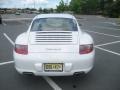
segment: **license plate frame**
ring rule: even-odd
[[[63,63],[44,63],[44,71],[47,72],[63,72]]]

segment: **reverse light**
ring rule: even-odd
[[[80,45],[79,53],[82,54],[87,54],[93,51],[93,44],[86,44],[84,45]]]
[[[27,55],[28,53],[28,45],[23,45],[15,44],[15,52],[19,54]]]

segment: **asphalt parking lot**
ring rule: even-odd
[[[8,16],[2,16],[5,18],[2,25],[0,25],[0,90],[54,90],[103,90],[120,90],[120,26],[117,19],[109,18],[105,18],[100,16],[86,15],[81,15],[78,19],[79,23],[82,24],[81,29],[89,33],[94,38],[96,51],[95,61],[95,65],[93,69],[87,76],[83,78],[79,78],[78,80],[74,80],[72,76],[64,77],[47,77],[25,76],[18,74],[14,68],[14,64],[12,52],[14,46],[14,42],[17,36],[21,33],[25,32],[27,29],[30,23],[31,19],[28,18],[33,18],[35,15],[28,17],[27,15],[27,19],[23,20],[21,20],[22,16],[17,16],[17,18],[13,18],[11,19],[12,16],[6,15]],[[73,85],[77,85],[74,88]],[[25,14],[24,17],[22,18],[25,18]]]

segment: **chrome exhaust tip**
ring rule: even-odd
[[[86,75],[85,74],[85,72],[81,71],[83,72],[76,72],[72,75],[75,77],[78,77]]]
[[[23,75],[35,75],[31,72],[23,72]]]

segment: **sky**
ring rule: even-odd
[[[42,8],[56,8],[56,5],[58,5],[60,1],[61,0],[0,0],[0,8],[34,8],[34,5],[36,9],[37,7],[37,9],[41,7]],[[66,3],[67,1],[70,2],[70,0],[64,0]]]

